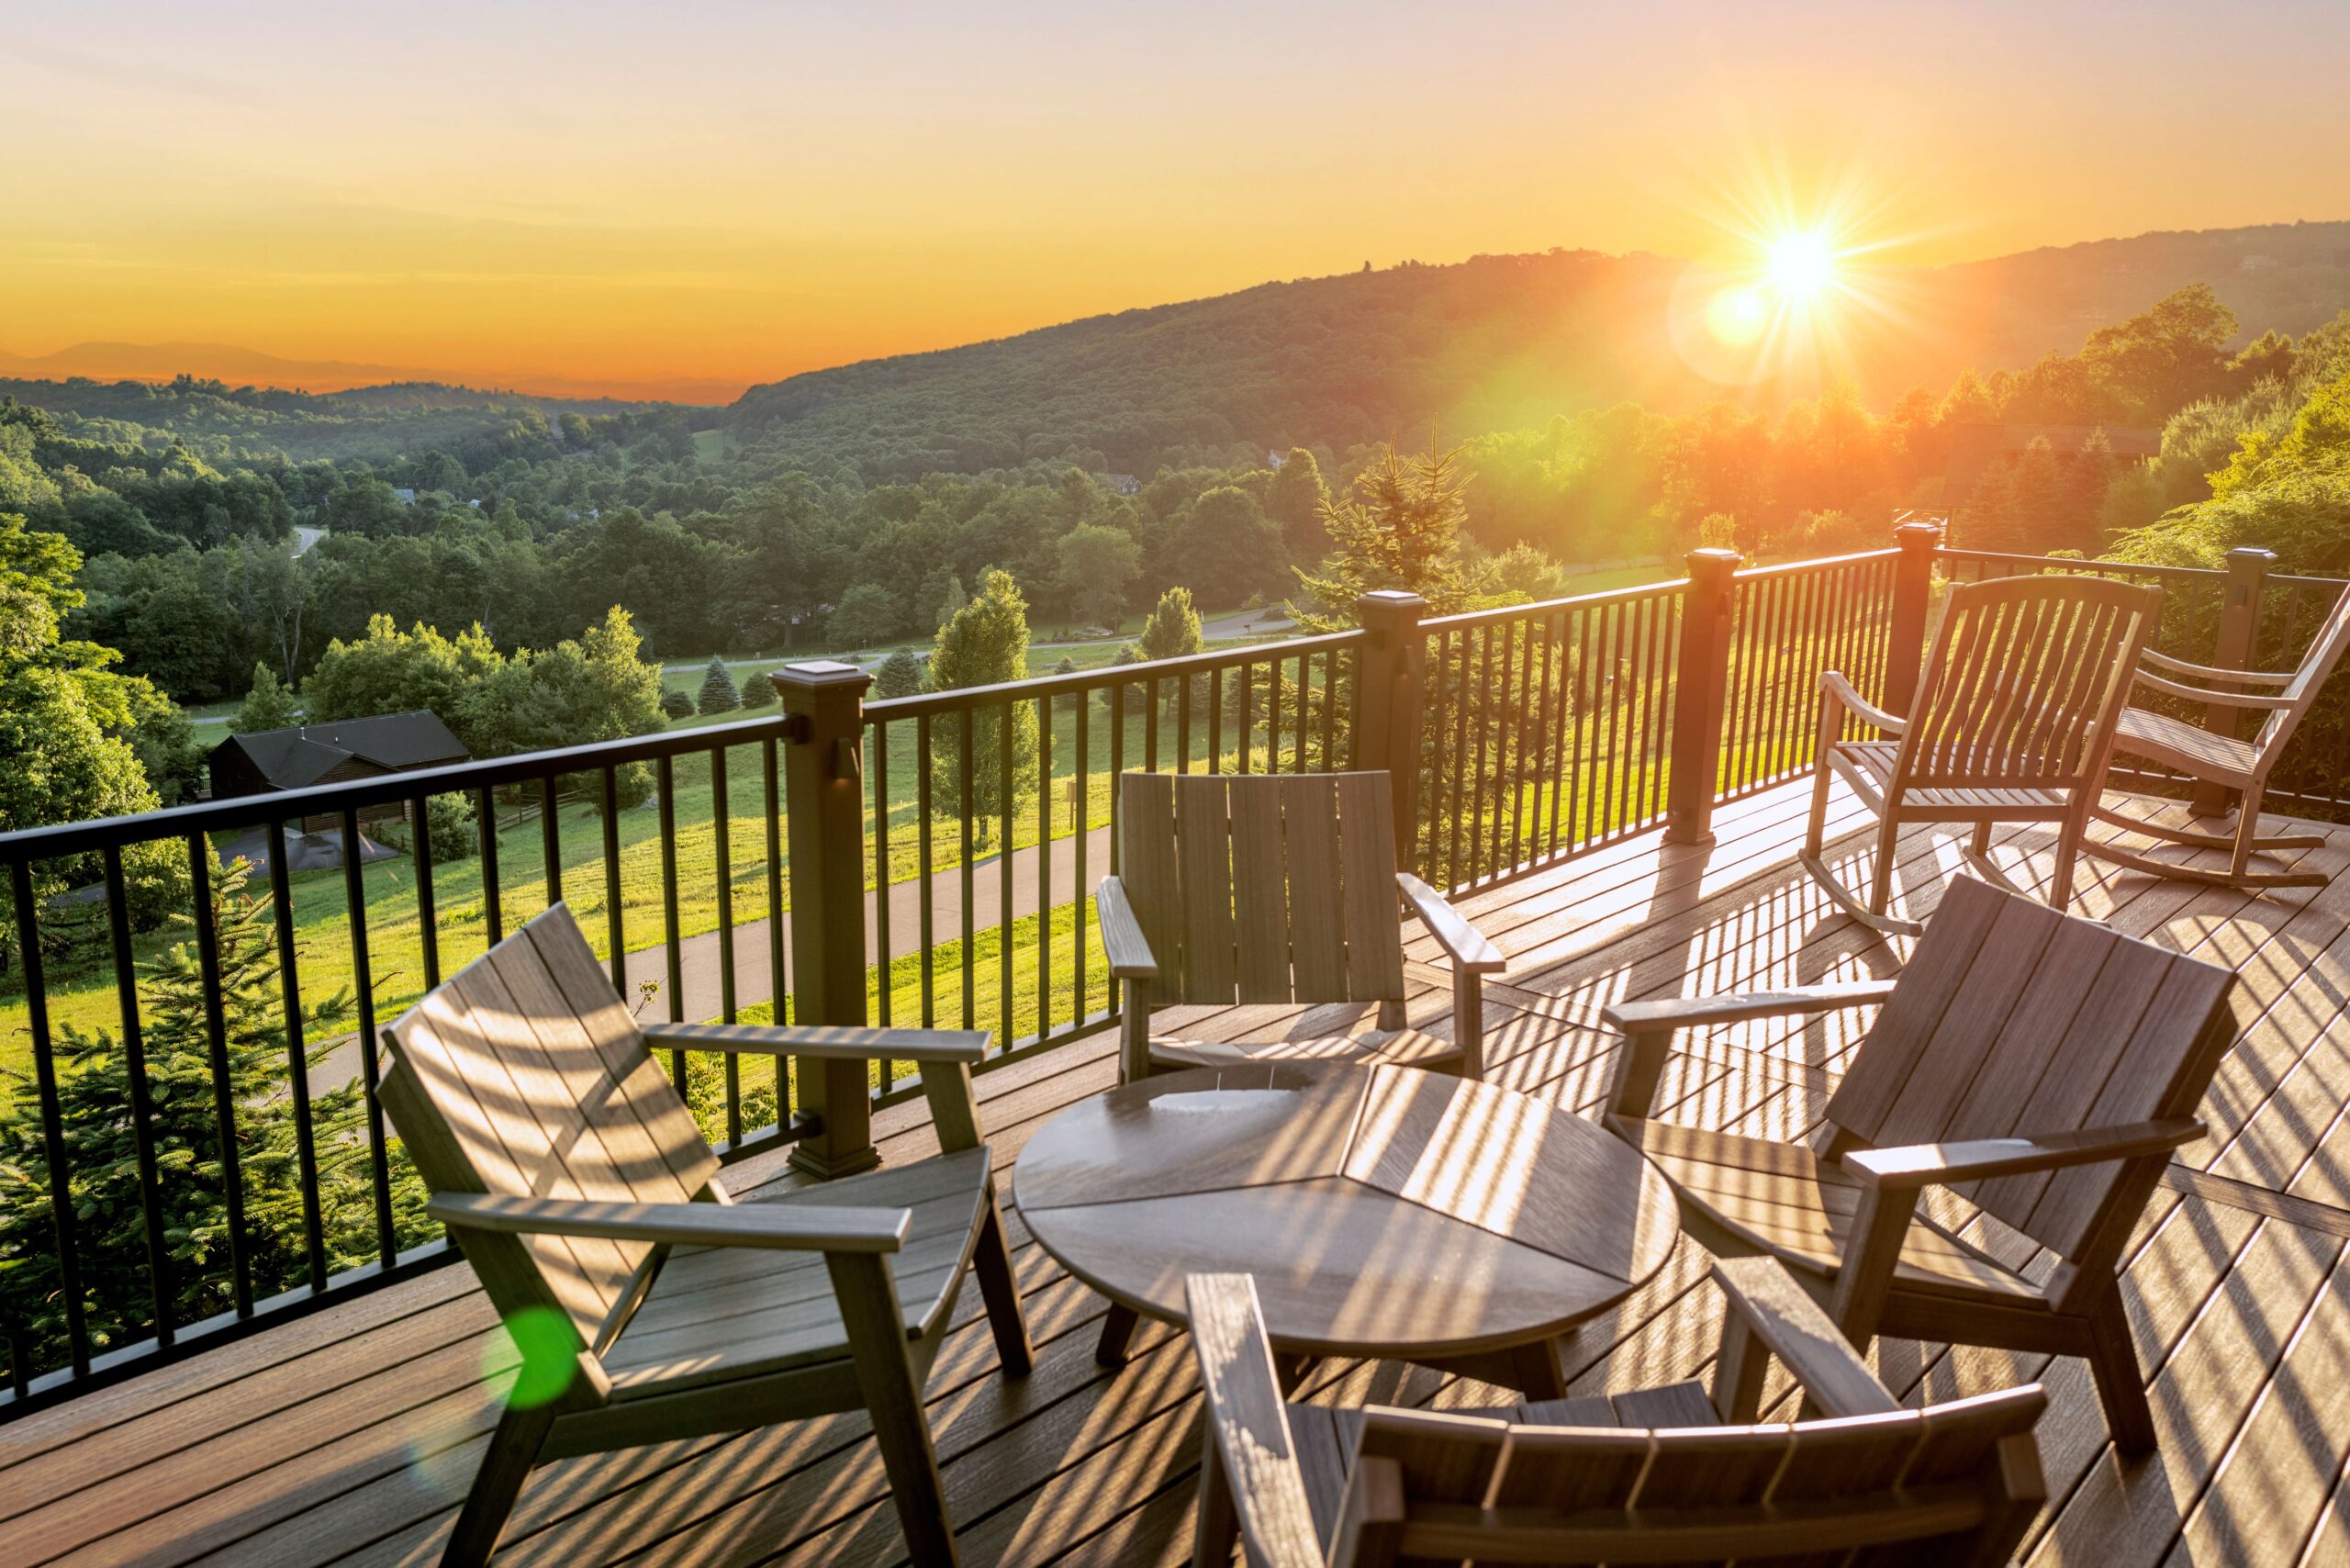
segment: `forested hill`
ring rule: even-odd
[[[1433,419],[1448,437],[1544,424],[1551,416],[1630,398],[1659,411],[1684,412],[1728,395],[1678,351],[1670,323],[1684,264],[1664,257],[1557,251],[1269,284],[1224,297],[1088,319],[1002,340],[808,373],[747,391],[730,412],[738,434],[800,455],[848,458],[871,477],[979,471],[1062,454],[1101,469],[1147,476],[1163,465],[1218,460],[1234,448],[1337,450],[1393,436],[1421,440]],[[2350,223],[2302,223],[2098,241],[1883,278],[1884,315],[1853,309],[1849,369],[1866,403],[1883,408],[1911,386],[1943,387],[1964,369],[2020,368],[2192,283],[2209,283],[2236,313],[2245,340],[2269,330],[2306,332],[2350,304]],[[1748,392],[1762,402],[1818,391],[1816,377]]]
[[[686,432],[715,422],[716,410],[613,398],[571,399],[420,382],[394,383],[321,394],[179,375],[167,381],[0,378],[0,397],[53,415],[67,434],[83,441],[162,452],[180,443],[209,459],[359,460],[385,464],[445,451],[470,464],[544,455],[609,439],[633,440],[649,431]]]

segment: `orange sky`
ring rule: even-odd
[[[548,390],[665,391],[706,401],[800,369],[1001,334],[1082,315],[1393,261],[1572,246],[1695,254],[1736,250],[1740,211],[1842,214],[1849,241],[1887,244],[1885,259],[1932,263],[2150,230],[2350,217],[2350,5],[2105,4],[1489,6],[618,5],[188,6],[90,3],[17,13],[0,39],[10,130],[0,170],[0,352],[39,356],[88,340],[232,344],[293,360],[356,362]]]

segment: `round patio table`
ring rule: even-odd
[[[1015,1165],[1014,1196],[1028,1230],[1051,1257],[1113,1303],[1100,1359],[1117,1365],[1139,1315],[1183,1324],[1185,1276],[1195,1271],[1251,1273],[1275,1350],[1292,1358],[1331,1355],[1408,1361],[1460,1372],[1544,1399],[1564,1395],[1558,1337],[1619,1301],[1661,1268],[1679,1234],[1677,1205],[1667,1183],[1644,1158],[1588,1120],[1501,1087],[1406,1067],[1291,1063],[1205,1069],[1153,1078],[1091,1098],[1055,1115],[1024,1147]]]

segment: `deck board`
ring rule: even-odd
[[[2291,857],[2338,879],[2322,889],[2258,897],[2081,864],[2074,907],[2127,932],[2239,969],[2246,1026],[2204,1107],[2214,1136],[2187,1151],[2130,1243],[2124,1294],[2165,1446],[2149,1461],[2117,1462],[2080,1362],[1964,1348],[1881,1342],[1878,1369],[1903,1399],[1947,1398],[2040,1377],[2052,1397],[2040,1434],[2053,1499],[2025,1545],[2032,1563],[2288,1560],[2350,1543],[2350,830],[2329,828],[2323,846]],[[478,1459],[510,1358],[484,1300],[461,1266],[420,1277],[0,1428],[0,1562],[420,1564],[432,1562]],[[1610,1001],[1895,974],[1909,947],[1837,917],[1796,865],[1808,787],[1797,782],[1722,805],[1711,846],[1668,846],[1646,834],[1456,900],[1511,961],[1488,995],[1488,1059],[1495,1081],[1587,1113],[1600,1103],[1617,1048],[1596,1020]],[[1038,1361],[1024,1383],[1001,1379],[975,1288],[964,1292],[929,1390],[947,1495],[968,1562],[1170,1563],[1187,1561],[1200,1428],[1194,1365],[1182,1335],[1146,1323],[1117,1374],[1091,1361],[1103,1303],[1046,1260],[1013,1213],[1008,1225]],[[543,1467],[522,1494],[501,1562],[896,1564],[903,1551],[865,1417],[856,1414]],[[1810,1131],[1866,1025],[1865,1014],[1751,1021],[1693,1040],[1671,1059],[1658,1103],[1672,1120],[1783,1137]],[[1722,1310],[1699,1249],[1684,1240],[1657,1276],[1578,1333],[1566,1360],[1573,1394],[1615,1391],[1707,1374]],[[1113,1081],[1114,1042],[1102,1035],[980,1077],[981,1118],[1004,1170],[1046,1119]],[[1499,1391],[1420,1369],[1329,1361],[1308,1374],[1308,1397],[1453,1407],[1492,1402]],[[1964,858],[1954,833],[1917,828],[1900,841],[1894,885],[1905,913],[1927,914]],[[1327,1029],[1329,1009],[1193,1008],[1163,1025],[1212,1039]],[[1413,1023],[1449,1032],[1442,955],[1415,924],[1406,930]],[[2042,1262],[2022,1240],[1944,1195],[1935,1200],[1971,1240],[2030,1272]],[[876,1118],[885,1160],[914,1159],[935,1147],[919,1101]],[[1993,857],[2017,881],[2045,878],[2050,835],[2013,828],[1998,834]],[[1840,795],[1829,859],[1859,883],[1872,857],[1859,813]],[[773,1157],[726,1173],[734,1191],[792,1180]]]

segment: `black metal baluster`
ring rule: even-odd
[[[672,758],[665,754],[656,762],[656,785],[660,832],[663,904],[663,933],[668,1016],[670,1022],[684,1022],[682,986],[682,952],[678,933],[679,922],[676,853],[675,771]],[[669,1051],[673,1085],[682,1099],[688,1093],[688,1075],[685,1053],[679,1048]]]
[[[1208,772],[1214,773],[1225,771],[1225,670],[1218,666],[1216,670],[1208,670]]]
[[[1000,986],[998,1050],[1011,1050],[1015,1038],[1013,1025],[1014,958],[1013,810],[1014,806],[1016,704],[1008,699],[1002,706],[999,736],[999,982]]]
[[[713,868],[717,911],[716,936],[720,969],[721,1020],[731,1025],[738,1019],[731,863],[731,816],[726,751],[722,744],[711,749],[710,762],[712,796]],[[739,1147],[743,1140],[739,1057],[730,1052],[722,1056],[726,1137],[730,1148]]]
[[[300,1177],[308,1265],[313,1292],[325,1292],[330,1268],[325,1249],[310,1091],[305,1023],[300,1000],[297,948],[285,855],[274,854],[269,857],[274,921],[287,1052],[289,1092],[294,1111],[297,1167]],[[429,909],[429,858],[419,863],[420,913]],[[285,843],[285,825],[271,823],[272,845]],[[427,972],[434,972],[433,946],[427,935]],[[420,829],[416,839],[422,847],[426,835]],[[439,982],[428,979],[428,990]]]
[[[390,1195],[387,1137],[379,1094],[379,1069],[363,866],[355,849],[359,830],[354,809],[345,808],[341,813],[347,921],[350,936],[358,1020],[357,1038],[364,1089],[372,1180],[376,1215],[379,1265],[388,1270],[397,1260],[397,1236]]]
[[[252,1316],[251,1261],[247,1246],[244,1194],[235,1115],[235,1092],[229,1056],[218,928],[212,901],[212,856],[206,835],[199,831],[187,835],[193,918],[195,924],[224,1203],[234,1308],[240,1319]]]
[[[1054,772],[1052,707],[1055,699],[1046,695],[1037,699],[1039,762],[1038,768],[1038,890],[1036,974],[1038,1019],[1035,1036],[1041,1041],[1051,1034],[1052,1003],[1049,978],[1054,902],[1051,872],[1051,847],[1053,834],[1052,786]]]
[[[1336,716],[1339,689],[1338,668],[1339,649],[1330,648],[1323,654],[1321,770],[1326,772],[1336,770]]]
[[[158,1345],[167,1347],[173,1343],[171,1266],[163,1232],[162,1206],[153,1136],[151,1089],[147,1077],[143,1037],[128,916],[127,893],[119,848],[108,846],[102,857],[122,1034],[121,1037],[132,1118],[145,1249]]]
[[[609,972],[614,989],[625,1005],[632,1010],[636,1002],[630,992],[626,973],[623,890],[619,837],[616,772],[614,765],[607,764],[600,769],[602,857],[604,865]]]
[[[931,717],[925,712],[917,716],[917,829],[918,847],[920,969],[922,998],[921,1018],[923,1028],[935,1027],[935,1007],[934,879]]]
[[[440,980],[434,864],[429,827],[429,799],[420,795],[409,803],[414,814],[413,846],[420,934],[425,988],[429,991],[438,987]],[[273,856],[273,889],[282,909],[286,896],[279,881],[277,861],[283,857]],[[282,842],[283,824],[274,824],[271,830],[280,835],[276,842]]]
[[[893,952],[890,921],[890,874],[889,788],[888,723],[886,720],[871,722],[870,764],[873,778],[872,808],[874,825],[876,974],[877,1023],[882,1027],[890,1027],[893,1022],[891,977]],[[894,1064],[885,1060],[879,1064],[879,1080],[884,1088],[894,1080]]]
[[[762,745],[767,922],[770,973],[771,1021],[778,1025],[788,1023],[789,976],[785,951],[782,874],[782,814],[778,741],[771,734]],[[770,1058],[777,1104],[778,1131],[791,1126],[792,1118],[789,1068],[786,1058],[781,1053]]]
[[[491,788],[485,786],[476,790],[477,830],[480,856],[483,865],[483,899],[487,944],[494,946],[503,939],[502,902],[499,878],[498,832],[495,799]]]
[[[548,774],[540,779],[542,845],[545,880],[545,903],[549,907],[563,901],[561,845],[559,835],[558,796],[555,775]]]
[[[1177,773],[1186,775],[1190,772],[1192,744],[1192,678],[1187,674],[1176,678],[1177,740]]]
[[[976,813],[974,790],[976,729],[972,709],[967,705],[959,710],[960,739],[957,760],[961,909],[960,913],[961,1028],[972,1029],[976,1017],[975,945],[975,870],[973,863],[973,823]]]
[[[1245,661],[1234,667],[1238,679],[1238,701],[1236,713],[1238,730],[1237,759],[1239,775],[1247,776],[1253,772],[1254,721],[1253,698],[1253,664]]]
[[[90,1367],[90,1343],[85,1316],[69,1159],[56,1075],[38,924],[38,911],[28,861],[13,861],[10,869],[39,1111],[59,1282],[72,1370],[76,1378],[86,1376]]]
[[[1161,705],[1162,698],[1158,677],[1153,676],[1147,681],[1147,699],[1145,770],[1156,774],[1158,770],[1159,734],[1161,727]]]
[[[1087,919],[1090,899],[1087,878],[1090,829],[1090,693],[1080,690],[1076,697],[1073,745],[1075,805],[1072,823],[1074,893],[1073,905],[1073,1024],[1081,1026],[1089,1016],[1087,981]]]

